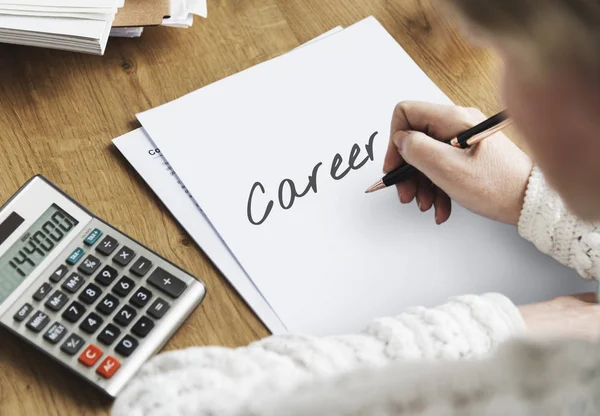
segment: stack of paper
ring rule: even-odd
[[[161,26],[181,28],[188,28],[192,26],[193,22],[193,15],[207,18],[207,5],[206,0],[128,0],[125,7],[118,15],[110,35],[118,37],[137,37],[142,35],[143,30],[143,26]]]
[[[374,317],[394,315],[413,305],[435,305],[454,295],[492,291],[504,293],[520,304],[570,293],[593,290],[569,270],[540,253],[511,227],[485,219],[455,205],[450,222],[438,227],[430,215],[422,215],[413,204],[401,207],[393,189],[368,195],[363,191],[379,178],[387,146],[391,113],[397,101],[416,100],[452,104],[376,20],[370,17],[336,34],[213,84],[157,108],[137,115],[143,128],[114,140],[117,146],[273,333],[288,331],[327,334],[358,330]]]
[[[123,0],[87,0],[83,2],[79,0],[0,0],[0,42],[44,47],[95,54],[103,54],[114,18],[119,8],[124,6]]]

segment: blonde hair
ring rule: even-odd
[[[600,0],[445,0],[454,6],[472,23],[482,30],[494,36],[500,36],[517,41],[532,55],[533,60],[545,66],[561,65],[575,63],[593,71],[600,70]]]

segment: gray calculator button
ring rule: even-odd
[[[114,280],[117,276],[118,274],[117,270],[111,267],[112,266],[105,265],[101,271],[97,274],[95,279],[96,281],[104,286],[109,286]]]
[[[128,305],[124,305],[120,311],[115,315],[114,320],[116,323],[124,327],[128,325],[136,317],[137,313],[133,308]]]
[[[66,310],[62,313],[62,317],[69,322],[73,323],[77,322],[86,311],[85,307],[76,301],[73,301]]]
[[[65,327],[57,322],[56,321],[44,335],[44,339],[48,341],[52,344],[56,344],[66,335],[67,331]]]
[[[126,246],[122,246],[117,252],[113,258],[113,262],[114,262],[121,266],[126,266],[132,261],[136,254],[133,250]]]
[[[181,280],[159,267],[157,267],[148,278],[148,283],[154,286],[165,293],[174,298],[178,298],[185,290],[188,285]]]
[[[82,285],[84,281],[83,277],[76,273],[72,273],[67,280],[63,283],[61,287],[65,290],[70,293],[75,293]]]
[[[37,311],[27,324],[27,328],[31,330],[36,333],[40,332],[50,321],[48,315],[40,311]]]
[[[68,273],[68,267],[64,265],[60,265],[57,269],[50,277],[50,281],[57,283]]]
[[[77,269],[82,273],[89,276],[90,275],[94,273],[100,265],[101,264],[100,260],[92,255],[88,255],[80,264]]]
[[[26,303],[17,311],[13,317],[14,321],[21,322],[32,312],[33,308],[29,303]]]
[[[34,293],[33,297],[36,301],[40,301],[44,299],[48,294],[52,288],[52,287],[49,283],[45,283]]]
[[[45,303],[45,306],[54,311],[58,311],[66,304],[68,300],[67,296],[63,293],[57,290],[53,294]]]
[[[96,247],[96,251],[97,251],[104,255],[109,255],[117,248],[118,244],[117,240],[112,237],[107,235],[104,238]]]
[[[115,351],[124,356],[128,357],[132,354],[139,344],[139,342],[133,337],[129,335],[125,335],[124,337],[115,348]]]
[[[131,331],[133,334],[143,338],[154,328],[154,322],[149,318],[145,316],[142,316],[131,329]]]
[[[113,324],[108,324],[101,332],[97,338],[101,342],[106,345],[111,345],[117,338],[121,334],[121,330]]]
[[[90,305],[94,303],[98,299],[102,293],[102,291],[99,287],[92,283],[91,283],[80,293],[79,298],[82,302]]]
[[[84,343],[84,339],[75,334],[71,334],[63,344],[62,343],[61,350],[72,357],[74,355],[83,347]]]
[[[130,269],[131,273],[140,277],[143,277],[152,267],[152,262],[146,258],[142,256],[143,257],[139,257]]]
[[[137,307],[142,308],[148,303],[152,296],[152,294],[149,290],[144,287],[140,287],[134,294],[130,299],[130,303]]]
[[[115,310],[120,303],[118,299],[110,294],[108,294],[97,304],[96,309],[101,313],[108,316]]]
[[[147,312],[150,316],[156,319],[159,319],[163,317],[165,313],[169,310],[170,306],[166,301],[161,298],[157,298],[149,308]]]

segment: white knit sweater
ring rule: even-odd
[[[304,336],[273,336],[244,348],[201,347],[161,354],[148,362],[118,398],[113,407],[114,416],[161,415],[374,415],[378,416],[397,415],[600,415],[600,347],[576,341],[547,344],[513,341],[490,354],[501,342],[524,332],[525,326],[516,305],[500,294],[459,296],[436,308],[415,308],[400,315],[376,320],[361,334],[323,338]],[[577,271],[586,279],[600,277],[600,235],[594,225],[581,222],[568,213],[560,200],[548,187],[539,171],[534,169],[529,183],[518,231],[544,252]]]

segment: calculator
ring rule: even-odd
[[[0,324],[114,398],[143,364],[162,347],[202,301],[206,293],[204,284],[183,270],[95,216],[42,176],[38,175],[29,180],[0,210]]]

